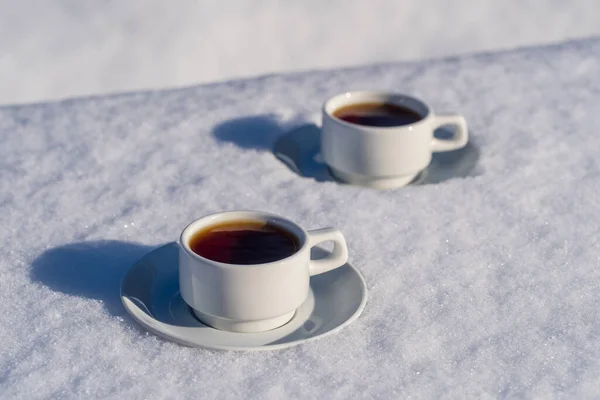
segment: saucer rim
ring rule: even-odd
[[[123,306],[136,323],[153,334],[167,341],[177,343],[187,347],[223,351],[265,351],[280,350],[311,342],[328,336],[336,333],[348,326],[357,319],[361,315],[365,308],[368,300],[368,290],[366,280],[360,271],[348,261],[344,265],[349,267],[360,280],[362,293],[360,303],[352,315],[340,324],[326,332],[316,335],[296,340],[280,343],[255,346],[247,346],[223,345],[213,344],[207,345],[197,342],[193,342],[177,333],[173,332],[170,333],[158,327],[165,328],[171,326],[152,317],[146,313],[133,301],[134,297],[124,295],[124,285],[129,276],[137,265],[150,254],[164,247],[176,244],[176,242],[170,242],[157,247],[148,252],[135,262],[131,266],[121,281],[120,290],[120,296]],[[202,325],[202,329],[218,330],[202,323],[202,321],[197,322]],[[177,327],[177,329],[192,330],[198,329],[198,327]],[[246,333],[230,332],[226,333],[241,336],[247,335]],[[320,249],[329,253],[330,251],[321,247]],[[261,335],[260,331],[252,335]],[[310,291],[314,293],[311,286]],[[294,318],[288,322],[292,322]]]

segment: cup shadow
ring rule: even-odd
[[[113,316],[123,316],[127,314],[121,302],[120,295],[121,281],[130,267],[146,253],[155,247],[134,243],[118,241],[93,241],[68,244],[47,250],[34,260],[31,267],[30,278],[33,282],[38,282],[53,290],[74,296],[98,300],[102,301],[107,312]]]
[[[272,151],[275,156],[291,170],[302,177],[311,178],[319,182],[334,181],[339,181],[331,175],[327,166],[322,159],[320,142],[321,130],[316,124],[305,124],[288,131],[277,139],[273,146]]]
[[[278,120],[274,115],[265,114],[261,115],[249,116],[231,119],[220,123],[213,128],[212,133],[215,138],[220,141],[233,143],[239,147],[246,149],[269,150],[278,137],[285,133],[286,129]]]
[[[320,127],[313,123],[306,123],[300,126],[288,127],[278,122],[272,115],[258,115],[225,121],[214,128],[213,134],[217,140],[233,143],[242,148],[249,149],[271,150],[274,156],[293,172],[302,177],[313,179],[318,182],[339,181],[331,175],[327,166],[323,161],[320,151]],[[452,179],[479,176],[481,172],[478,163],[480,156],[480,149],[477,144],[477,140],[470,131],[469,143],[464,148],[453,151],[441,153],[433,153],[431,162],[427,168],[418,175],[410,185],[420,185],[437,184]],[[445,128],[439,128],[433,134],[439,138],[447,138],[453,133]]]
[[[481,170],[478,164],[480,157],[480,148],[477,143],[477,138],[472,135],[472,131],[469,131],[469,141],[465,147],[457,150],[445,152],[433,153],[431,161],[427,168],[420,173],[410,185],[420,185],[437,184],[449,180],[457,178],[475,177],[481,175]],[[447,138],[452,136],[452,132],[444,128],[439,128],[434,132],[434,136],[438,138]]]

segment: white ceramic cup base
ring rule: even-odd
[[[394,177],[379,178],[347,173],[340,171],[334,168],[330,167],[330,172],[333,176],[341,181],[354,185],[377,189],[389,189],[402,187],[407,185],[413,181],[417,176],[419,172],[409,175]]]
[[[261,320],[247,321],[241,321],[211,316],[192,309],[193,313],[201,322],[218,330],[245,333],[254,333],[272,330],[280,327],[288,323],[293,318],[296,313],[296,309],[281,316]]]

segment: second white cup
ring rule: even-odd
[[[322,112],[321,152],[333,175],[344,182],[381,189],[399,187],[408,184],[423,170],[429,165],[433,152],[442,152],[454,150],[464,147],[469,139],[466,120],[461,115],[435,115],[432,109],[422,101],[408,95],[371,91],[357,91],[337,95],[325,102]],[[345,121],[335,116],[335,111],[347,106],[376,103],[389,104],[406,109],[420,117],[413,123],[397,126],[370,126]],[[433,137],[434,130],[445,125],[456,126],[456,132],[451,139],[440,139]]]

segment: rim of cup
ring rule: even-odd
[[[191,257],[222,268],[252,268],[276,266],[298,256],[308,245],[308,235],[304,229],[294,222],[276,214],[253,210],[233,210],[215,213],[201,217],[191,222],[185,227],[180,235],[179,242],[181,248]],[[298,240],[301,245],[294,253],[284,258],[274,261],[266,263],[248,264],[233,264],[216,261],[202,256],[196,253],[190,248],[189,241],[194,234],[203,228],[234,220],[251,220],[271,223],[291,234]]]
[[[387,131],[402,128],[408,128],[422,123],[432,114],[431,107],[421,100],[413,96],[395,92],[364,90],[344,92],[334,96],[325,101],[322,108],[323,112],[338,123],[351,127],[361,127],[376,131]],[[406,108],[418,114],[422,118],[417,121],[408,125],[380,127],[381,126],[370,126],[347,122],[339,118],[334,115],[335,111],[342,107],[354,104],[368,103],[373,102],[389,103]]]

